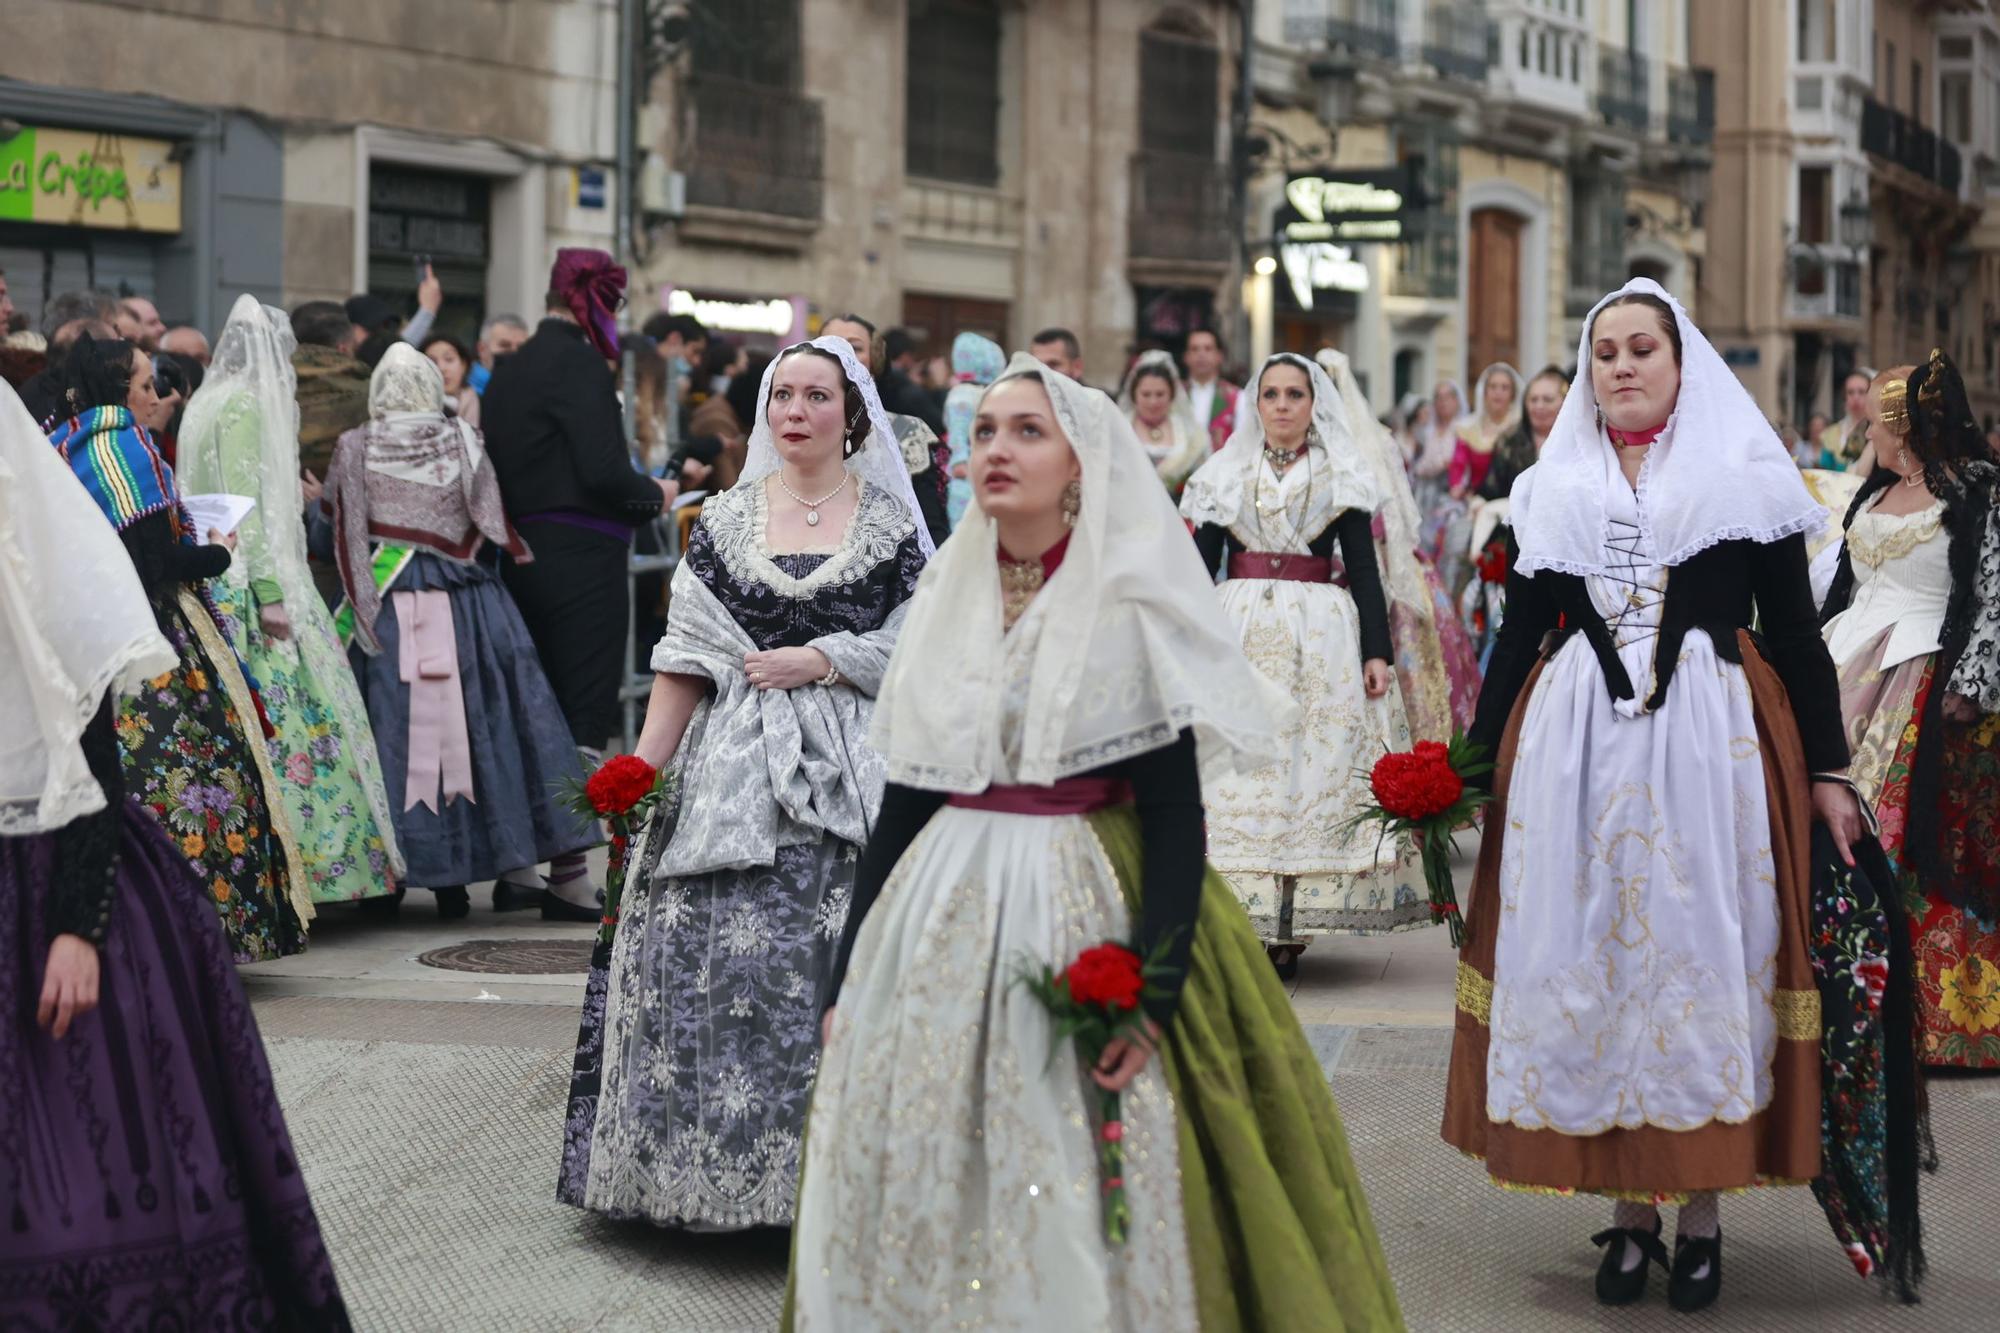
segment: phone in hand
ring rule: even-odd
[[[414,257],[413,261],[415,282],[420,286],[430,277],[431,257],[427,254],[421,254]]]

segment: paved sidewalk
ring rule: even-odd
[[[447,926],[435,920],[427,894],[413,893],[398,926],[367,926],[347,909],[325,909],[307,955],[244,968],[300,1152],[357,1326],[365,1330],[632,1330],[716,1332],[773,1328],[783,1293],[787,1240],[782,1232],[699,1238],[593,1219],[554,1202],[553,1190],[582,975],[506,976],[441,970],[415,961],[423,952],[469,941],[544,939],[584,944],[591,927],[543,925],[532,913],[495,916],[478,890],[473,917]],[[1846,1333],[1900,1327],[1924,1333],[1993,1328],[2000,1313],[1994,1218],[2000,1215],[2000,1080],[1940,1079],[1933,1090],[1944,1173],[1925,1182],[1933,1277],[1921,1308],[1889,1306],[1844,1263],[1808,1191],[1772,1191],[1724,1201],[1728,1287],[1721,1307],[1695,1319],[1672,1315],[1657,1277],[1652,1301],[1628,1312],[1600,1311],[1589,1289],[1597,1255],[1586,1238],[1607,1221],[1600,1203],[1505,1194],[1438,1139],[1455,961],[1441,930],[1381,939],[1319,939],[1302,958],[1294,999],[1330,1077],[1412,1331],[1744,1329]]]

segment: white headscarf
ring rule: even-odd
[[[1482,371],[1476,382],[1476,398],[1465,417],[1458,424],[1453,436],[1471,434],[1491,448],[1521,423],[1524,406],[1524,380],[1520,373],[1507,362],[1495,362]],[[1497,423],[1487,418],[1485,397],[1488,381],[1496,375],[1503,376],[1511,382],[1514,392],[1506,413]]]
[[[1169,744],[1181,729],[1194,729],[1204,778],[1261,766],[1280,752],[1297,708],[1248,663],[1201,560],[1129,424],[1110,398],[1017,354],[995,386],[1031,376],[1047,389],[1060,428],[1081,464],[1080,509],[1061,563],[1011,632],[1003,624],[996,527],[976,503],[923,574],[877,702],[871,741],[886,758],[890,780],[933,791],[978,792],[995,783],[1046,785]],[[1017,753],[1003,752],[1002,696],[1026,675]]]
[[[882,405],[873,378],[844,339],[824,335],[782,350],[766,367],[758,393],[755,420],[751,425],[745,465],[737,485],[757,484],[783,466],[768,419],[768,405],[775,372],[791,353],[808,346],[838,358],[848,382],[856,387],[863,400],[870,428],[866,443],[845,464],[847,471],[873,487],[901,500],[913,518],[920,547],[927,558],[936,550],[916,497],[893,425]]]
[[[176,655],[162,635],[131,560],[115,531],[33,421],[12,388],[0,381],[0,835],[17,836],[53,830],[105,807],[106,797],[88,768],[79,740],[109,691],[124,693],[175,667]]]
[[[1680,383],[1677,404],[1641,468],[1637,497],[1641,532],[1657,563],[1671,567],[1722,541],[1746,539],[1764,543],[1819,529],[1827,514],[1808,492],[1797,467],[1753,399],[1673,297],[1651,279],[1639,278],[1601,300],[1585,320],[1578,353],[1579,372],[1565,399],[1538,462],[1516,480],[1511,497],[1512,520],[1521,548],[1514,567],[1526,576],[1544,569],[1583,575],[1607,572],[1604,544],[1607,478],[1618,473],[1605,465],[1615,452],[1600,422],[1590,374],[1590,331],[1599,312],[1617,297],[1641,292],[1664,301],[1674,314],[1681,342]]]
[[[1442,477],[1448,468],[1455,450],[1456,427],[1470,406],[1462,388],[1454,379],[1440,379],[1434,387],[1429,398],[1432,413],[1430,422],[1415,433],[1420,449],[1413,465],[1414,474],[1422,478]],[[1438,393],[1448,387],[1459,403],[1459,414],[1448,419],[1439,414],[1437,406]]]
[[[1290,365],[1307,373],[1313,399],[1305,467],[1311,468],[1311,502],[1298,524],[1300,531],[1315,535],[1342,512],[1351,508],[1374,514],[1386,497],[1371,475],[1371,467],[1355,437],[1348,410],[1331,379],[1318,364],[1294,353],[1279,353],[1269,357],[1244,391],[1248,401],[1239,408],[1234,429],[1225,445],[1190,477],[1182,496],[1181,513],[1192,522],[1227,527],[1236,521],[1246,495],[1253,495],[1264,461],[1265,432],[1256,401],[1263,377],[1274,364]]]
[[[1169,486],[1177,486],[1210,451],[1210,438],[1206,430],[1197,424],[1192,405],[1171,354],[1163,349],[1152,349],[1141,354],[1128,371],[1117,398],[1119,406],[1138,434],[1137,410],[1134,394],[1137,381],[1142,371],[1164,372],[1171,386],[1171,399],[1167,416],[1169,435],[1164,451],[1155,464],[1156,472]],[[1155,448],[1141,436],[1141,447],[1152,457]]]

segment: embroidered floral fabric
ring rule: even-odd
[[[1813,955],[1822,1008],[1822,1173],[1811,1185],[1837,1237],[1859,1272],[1866,1277],[1887,1262],[1887,1187],[1883,999],[1890,975],[1888,921],[1874,885],[1838,861],[1817,865],[1813,883]]]

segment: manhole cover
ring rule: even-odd
[[[590,939],[503,939],[466,942],[426,952],[418,957],[419,963],[436,968],[481,973],[526,975],[535,974],[587,973],[594,945]]]

